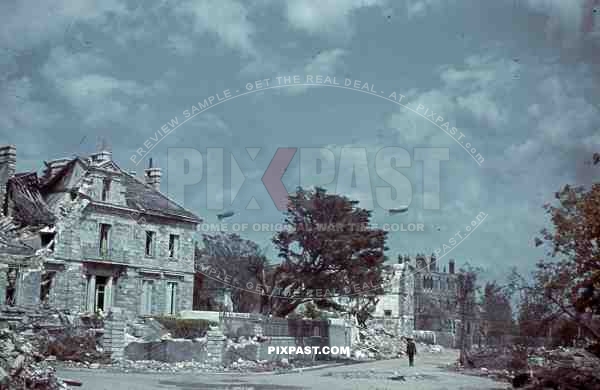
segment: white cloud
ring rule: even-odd
[[[0,43],[2,47],[18,50],[22,50],[45,41],[55,41],[59,43],[65,42],[65,32],[69,26],[77,22],[89,22],[102,20],[108,12],[122,13],[126,11],[124,5],[115,0],[82,0],[78,1],[66,0],[50,0],[41,2],[34,0],[22,0],[15,2],[0,2],[0,15],[3,15],[3,22],[0,26]]]
[[[490,95],[482,91],[470,94],[465,97],[458,97],[458,106],[463,109],[471,112],[478,120],[486,125],[493,127],[496,127],[505,122],[505,117],[498,105]]]
[[[239,50],[242,54],[249,55],[253,57],[257,55],[257,51],[252,40],[255,33],[255,28],[253,23],[249,20],[247,7],[240,2],[233,0],[192,0],[178,6],[175,10],[177,15],[183,18],[192,18],[193,29],[198,33],[205,34],[207,33],[216,35],[223,44],[232,49]]]
[[[191,55],[195,52],[195,48],[194,41],[188,36],[181,34],[173,34],[168,37],[168,43],[167,47],[172,50],[177,54],[185,56]]]
[[[585,10],[585,0],[573,0],[569,1],[557,0],[527,0],[526,4],[532,11],[543,14],[549,18],[546,24],[546,32],[550,38],[560,38],[558,34],[563,34],[563,43],[573,43],[572,40],[581,37],[583,17]]]
[[[350,24],[349,19],[352,13],[360,9],[384,5],[388,2],[385,0],[291,0],[287,2],[287,19],[292,28],[310,33],[310,34],[333,33],[338,34],[342,33],[347,34],[350,30]]]
[[[315,56],[313,60],[306,65],[304,69],[306,74],[322,75],[324,76],[331,75],[335,72],[336,68],[340,63],[342,57],[346,54],[344,50],[340,49],[334,49],[330,50],[324,51]]]
[[[313,81],[315,81],[317,76],[322,76],[324,80],[328,76],[332,78],[336,76],[336,72],[343,63],[342,60],[346,53],[344,50],[338,48],[330,50],[325,50],[317,54],[315,57],[311,58],[301,71],[293,71],[292,74],[301,76],[301,82],[306,82],[305,75],[313,75]],[[284,87],[283,92],[290,95],[298,95],[306,92],[310,88],[315,88],[308,86],[294,86],[292,87]]]
[[[424,16],[425,14],[433,9],[438,10],[443,6],[447,6],[451,1],[447,0],[406,0],[406,4],[407,14],[409,18],[418,17]]]
[[[133,108],[144,99],[166,90],[168,86],[164,80],[155,80],[149,85],[145,85],[133,80],[120,79],[109,74],[113,71],[109,62],[91,52],[69,53],[62,47],[57,47],[51,51],[49,59],[40,71],[43,76],[76,111],[80,114],[87,125],[95,125],[107,120],[121,122],[131,120],[136,113]]]
[[[231,137],[232,133],[229,125],[219,116],[213,113],[209,112],[203,112],[192,119],[189,124],[195,129],[191,131],[197,131],[204,135],[225,135]]]
[[[9,80],[5,81],[0,84],[0,128],[7,130],[12,129],[26,129],[47,128],[60,118],[59,114],[53,112],[47,105],[36,100],[32,95],[33,89],[33,85],[31,81],[27,76],[22,78]]]

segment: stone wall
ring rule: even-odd
[[[123,309],[124,317],[129,321],[133,321],[137,316],[140,310],[141,286],[139,276],[135,269],[127,269],[125,273],[121,274],[115,281],[114,305]]]
[[[113,308],[105,320],[104,323],[103,346],[106,352],[111,352],[111,359],[116,361],[124,359],[125,337],[125,328],[123,312],[120,308]]]
[[[142,360],[152,360],[169,363],[173,363],[187,361],[193,361],[205,363],[211,363],[215,365],[221,365],[225,358],[225,350],[226,340],[222,332],[218,329],[213,329],[208,331],[206,337],[194,340],[178,339],[164,340],[149,342],[134,342],[127,345],[124,350],[124,355],[126,359],[135,361]]]
[[[413,332],[413,336],[416,342],[419,342],[427,344],[436,344],[437,342],[436,332],[423,330],[416,330]]]
[[[322,360],[334,358],[337,356],[323,355],[305,354],[288,353],[284,354],[269,354],[268,347],[304,347],[323,346],[351,347],[353,335],[352,328],[342,320],[330,320],[327,330],[322,336],[310,337],[277,336],[263,335],[263,328],[257,321],[256,315],[252,315],[240,313],[231,313],[231,318],[221,322],[220,327],[209,330],[203,341],[181,340],[169,340],[141,343],[130,343],[125,350],[126,357],[131,360],[156,360],[166,362],[188,361],[192,360],[216,364],[230,363],[240,358],[247,360],[260,360],[275,361],[283,358],[309,360]],[[186,311],[184,318],[205,319],[213,321],[221,319],[218,312],[200,312]],[[240,337],[242,347],[234,349],[232,342],[228,342],[222,330],[226,326],[231,337]],[[254,337],[260,337],[260,342],[245,343],[243,339],[247,340]],[[289,321],[281,320],[286,323]]]
[[[357,328],[353,327],[345,321],[341,319],[329,319],[328,336],[328,340],[329,346],[351,346],[353,338],[353,332],[357,332]]]
[[[401,263],[392,265],[393,274],[384,295],[380,298],[373,315],[375,320],[382,322],[389,331],[399,335],[410,336],[414,328],[414,280],[413,271],[408,263]]]
[[[18,291],[17,298],[17,305],[25,307],[33,307],[39,304],[40,293],[41,271],[39,270],[29,270],[23,267],[19,269]]]
[[[49,297],[49,301],[50,305],[60,310],[67,310],[73,312],[79,312],[84,311],[85,307],[86,287],[86,280],[83,271],[83,267],[81,263],[67,263],[64,267],[57,271],[53,279]]]
[[[207,353],[207,359],[210,363],[217,364],[222,364],[224,356],[225,342],[226,338],[225,337],[220,329],[212,329],[207,332],[207,341],[206,345]]]
[[[193,225],[164,219],[158,219],[120,212],[110,212],[106,210],[94,210],[86,214],[78,227],[80,234],[80,243],[82,250],[91,256],[95,255],[99,242],[99,224],[106,224],[111,225],[109,236],[110,248],[110,254],[115,262],[130,264],[148,269],[165,270],[184,273],[194,273],[194,249],[195,229]],[[178,255],[174,258],[169,258],[169,238],[170,234],[179,235],[179,248]],[[155,232],[154,253],[151,257],[145,254],[147,231]]]
[[[109,212],[105,210],[92,210],[88,207],[85,212],[70,210],[61,221],[54,254],[55,260],[64,262],[69,265],[65,271],[57,273],[50,298],[52,304],[59,308],[85,310],[86,284],[86,274],[91,271],[80,263],[85,260],[88,264],[115,263],[115,272],[121,273],[114,281],[115,287],[112,304],[123,309],[128,320],[132,320],[141,313],[142,279],[154,280],[152,299],[152,314],[157,315],[166,314],[166,290],[168,281],[177,282],[176,311],[192,309],[194,265],[193,261],[195,228],[189,224],[146,218],[141,221],[123,212]],[[101,256],[99,252],[99,227],[102,223],[111,225],[109,240],[110,253],[106,256]],[[153,257],[145,257],[146,230],[155,232],[155,252]],[[179,255],[173,259],[168,257],[169,234],[179,235]]]
[[[124,354],[125,358],[132,361],[147,360],[151,360],[169,363],[173,363],[185,361],[208,362],[208,353],[206,341],[184,340],[162,340],[163,341],[137,343],[139,342],[130,343],[125,347]]]
[[[458,274],[445,272],[446,268],[441,272],[439,270],[439,264],[431,257],[422,256],[418,258],[426,267],[417,267],[414,277],[415,281],[414,301],[415,307],[415,325],[416,329],[426,329],[438,332],[445,332],[451,329],[451,323],[458,319],[457,286]]]
[[[8,265],[6,264],[0,264],[0,306],[4,305],[6,300],[7,277]]]

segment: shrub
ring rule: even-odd
[[[166,328],[173,338],[177,338],[192,339],[204,337],[211,326],[216,326],[217,324],[208,320],[196,319],[182,319],[174,317],[164,316],[156,317],[153,318]]]

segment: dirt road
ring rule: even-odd
[[[413,368],[408,367],[408,362],[404,359],[381,361],[283,374],[238,374],[234,373],[218,374],[192,374],[188,373],[174,374],[142,374],[118,373],[101,370],[60,370],[59,374],[63,377],[81,380],[84,384],[78,389],[93,390],[231,390],[298,390],[302,389],[325,390],[343,389],[378,390],[406,389],[415,390],[486,390],[511,388],[508,386],[488,379],[462,375],[439,368],[440,365],[452,362],[456,357],[456,352],[448,351],[441,354],[418,355]],[[389,379],[396,376],[396,380]]]

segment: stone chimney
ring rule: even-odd
[[[12,145],[5,145],[0,147],[0,211],[3,215],[4,209],[7,181],[14,176],[16,171],[16,146]]]
[[[436,258],[434,254],[432,254],[430,258],[429,267],[431,272],[437,272],[437,262]]]
[[[145,175],[146,183],[153,186],[158,192],[160,189],[160,185],[162,173],[161,169],[153,167],[153,161],[151,157],[149,160],[149,165],[147,169],[145,171]]]
[[[449,272],[450,274],[454,274],[455,272],[455,263],[454,259],[450,259],[452,260],[449,260]]]
[[[421,254],[417,254],[416,257],[416,268],[419,270],[427,271],[427,266],[425,256]]]
[[[112,160],[112,152],[105,150],[103,150],[91,155],[92,163],[97,164]]]
[[[90,156],[93,164],[100,164],[112,160],[112,153],[108,144],[105,138],[101,137],[97,146],[97,152]]]

